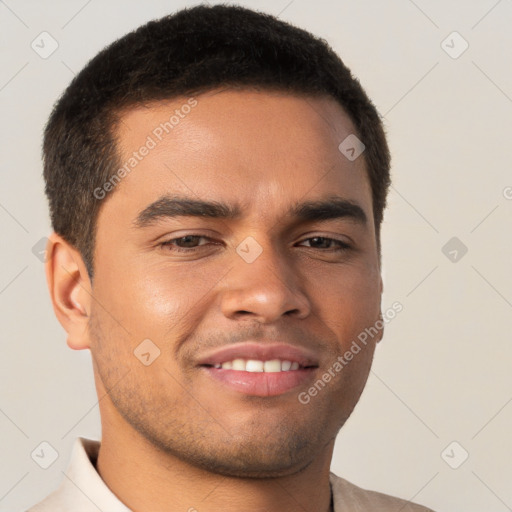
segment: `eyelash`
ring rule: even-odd
[[[315,236],[302,240],[302,242],[309,240],[316,239],[326,240],[334,242],[338,244],[338,249],[319,249],[323,252],[341,252],[346,251],[351,249],[352,247],[348,244],[339,240],[328,237],[320,236]],[[170,247],[174,242],[185,239],[190,237],[197,238],[201,238],[209,240],[213,240],[208,237],[203,235],[195,234],[191,233],[183,236],[165,241],[159,244],[160,247]],[[175,246],[172,252],[185,253],[191,253],[195,252],[202,247],[204,247],[204,245],[191,248],[183,248]],[[314,246],[310,248],[315,249]]]

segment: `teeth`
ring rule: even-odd
[[[245,371],[246,369],[246,365],[245,360],[241,359],[236,359],[232,361],[232,369],[235,370]]]
[[[270,360],[265,362],[263,366],[265,372],[280,372],[282,368],[281,365],[281,361],[279,360]]]
[[[246,366],[245,371],[250,372],[263,372],[263,368],[264,364],[262,361],[256,360],[247,360],[246,362]]]
[[[229,369],[241,371],[254,372],[260,372],[275,373],[283,371],[299,370],[299,363],[285,360],[282,361],[278,359],[265,361],[257,360],[234,359],[234,360],[225,362],[221,364],[214,364],[215,368]]]
[[[292,363],[289,361],[283,361],[281,365],[282,370],[285,371],[289,371],[291,368]]]

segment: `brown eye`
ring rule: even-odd
[[[211,240],[203,235],[189,234],[184,236],[177,238],[172,239],[161,243],[159,246],[169,248],[170,251],[175,252],[191,252],[206,244],[196,245],[200,238],[201,239]]]
[[[329,251],[342,251],[350,249],[352,247],[346,243],[336,239],[325,237],[317,236],[319,237],[312,237],[305,240],[302,242],[311,241],[311,248],[324,250]],[[333,243],[336,247],[332,247]]]

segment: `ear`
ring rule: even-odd
[[[378,339],[377,337],[376,343],[378,343],[382,340],[384,333],[384,324],[382,312],[382,308],[380,308],[379,319],[379,323],[382,323],[382,327],[379,330]],[[382,274],[380,277],[380,296],[382,299],[383,287],[383,283]]]
[[[88,325],[91,308],[92,288],[85,265],[79,252],[59,235],[54,232],[50,236],[47,244],[45,268],[47,282],[55,314],[60,323],[68,334],[67,341],[68,346],[77,350],[89,348]]]

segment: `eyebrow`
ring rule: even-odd
[[[242,217],[242,207],[238,204],[232,205],[216,201],[204,201],[182,196],[172,196],[166,195],[152,203],[139,213],[134,222],[136,228],[145,228],[155,224],[162,219],[186,216],[211,218],[216,219],[235,220]],[[364,226],[369,221],[363,209],[356,203],[338,196],[331,196],[324,199],[302,202],[294,204],[287,212],[288,216],[304,222],[348,218]]]

